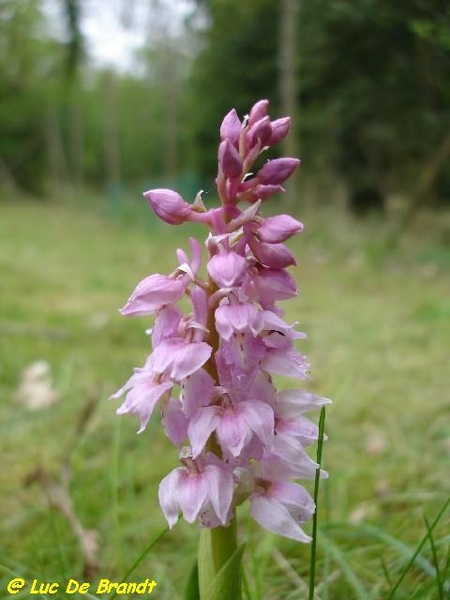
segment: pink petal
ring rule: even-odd
[[[234,252],[222,252],[212,257],[209,261],[207,267],[208,272],[211,277],[219,287],[232,287],[240,284],[247,269],[247,261],[244,257],[239,255]]]
[[[124,402],[116,411],[118,415],[129,413],[134,414],[138,414],[140,418],[140,427],[137,433],[142,433],[145,429],[149,421],[153,411],[157,403],[164,394],[173,387],[173,383],[168,381],[155,385],[151,380],[147,382],[134,385],[128,393]]]
[[[182,317],[182,313],[176,306],[168,304],[164,306],[157,314],[152,331],[152,343],[153,347],[157,346],[166,339],[178,336],[178,328]]]
[[[302,477],[306,471],[308,474],[305,479],[314,479],[318,465],[309,456],[301,445],[290,437],[289,441],[295,443],[289,445],[288,456],[285,455],[286,448],[284,442],[279,444],[278,436],[274,436],[271,452],[266,451],[260,461],[259,469],[261,477],[268,481],[290,480]]]
[[[185,414],[190,418],[203,406],[209,405],[214,391],[215,385],[214,381],[210,375],[203,369],[199,369],[189,376],[182,380],[180,398]]]
[[[267,529],[282,536],[302,542],[306,543],[311,541],[311,537],[304,532],[283,504],[274,498],[261,495],[253,495],[250,500],[251,504],[250,512],[253,518],[261,525]]]
[[[324,405],[332,403],[330,399],[322,397],[307,391],[298,389],[290,389],[282,391],[277,394],[277,410],[284,418],[293,418],[311,410],[317,409]]]
[[[162,510],[168,522],[170,528],[172,528],[176,523],[178,519],[178,499],[181,479],[186,469],[180,467],[173,470],[160,482],[158,494],[159,502]]]
[[[302,416],[299,416],[294,419],[279,419],[276,426],[277,435],[283,434],[295,437],[305,446],[318,439],[318,427],[310,420]]]
[[[207,465],[204,469],[204,477],[208,480],[209,494],[209,498],[216,514],[222,524],[225,525],[228,519],[233,496],[233,478],[231,474],[224,469],[214,465]]]
[[[180,401],[176,399],[172,398],[166,403],[162,411],[162,420],[163,426],[170,440],[177,446],[178,446],[186,439],[187,435],[188,420],[182,409]]]
[[[196,276],[201,266],[202,260],[202,246],[195,238],[191,237],[189,239],[189,245],[191,250],[192,258],[190,262],[190,267],[194,276]]]
[[[184,379],[199,369],[210,357],[212,350],[211,346],[204,342],[195,342],[189,343],[180,338],[172,338],[164,341],[155,348],[149,360],[148,367],[153,369],[155,373],[163,374],[178,381]]]
[[[235,457],[239,456],[245,444],[250,441],[252,434],[246,420],[239,410],[226,410],[221,416],[217,429],[217,436],[221,446],[224,451],[228,451]]]
[[[238,331],[242,332],[246,331],[256,335],[261,331],[263,326],[261,313],[252,303],[242,303],[238,304],[224,304],[218,307],[215,312],[216,324],[217,330],[222,338],[229,341],[234,331]]]
[[[286,473],[290,473],[290,478],[299,478],[312,480],[315,478],[318,465],[307,453],[302,445],[297,439],[290,436],[280,434],[274,436],[271,453],[283,462],[287,470]],[[280,474],[280,465],[275,461],[272,466],[270,461],[264,463],[264,471],[268,479],[281,479]],[[274,464],[276,470],[271,470]],[[327,476],[324,472],[323,476]]]
[[[201,453],[205,446],[207,441],[220,422],[219,409],[215,406],[201,408],[196,415],[190,419],[188,430],[188,435],[191,445],[193,456],[195,458]]]
[[[173,278],[163,275],[155,274],[146,278],[139,283],[124,307],[120,310],[121,314],[134,316],[151,314],[166,304],[173,304],[179,300],[184,294],[186,288],[190,281],[189,276],[184,276]]]
[[[266,448],[270,449],[274,433],[274,416],[273,409],[268,405],[262,402],[254,400],[249,400],[240,404],[238,408],[246,422],[248,426],[262,442]]]
[[[196,323],[200,324],[201,326],[206,327],[207,320],[208,314],[208,297],[206,292],[203,288],[195,287],[192,291],[190,297],[193,309],[193,315]]]
[[[188,469],[184,469],[178,482],[177,499],[179,505],[183,513],[185,520],[189,523],[194,522],[206,502],[208,494],[208,483],[203,473],[190,473]]]
[[[223,340],[216,358],[216,362],[224,361],[230,368],[232,380],[236,381],[241,377],[249,378],[260,370],[260,362],[266,353],[266,349],[264,343],[260,338],[244,333],[235,333],[230,339],[230,341]]]
[[[276,393],[275,388],[270,376],[266,372],[260,371],[252,382],[249,388],[247,397],[257,399],[274,408],[276,401]]]
[[[197,342],[193,343],[185,343],[181,346],[178,347],[175,355],[172,368],[169,375],[176,380],[179,381],[192,374],[205,364],[206,361],[210,358],[212,351],[212,347],[205,342]]]
[[[295,350],[269,350],[266,354],[261,363],[261,368],[269,373],[304,379],[308,379],[310,367],[306,360],[306,358]]]

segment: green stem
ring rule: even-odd
[[[200,532],[198,563],[199,591],[201,600],[207,598],[207,594],[210,587],[217,574],[237,549],[237,523],[235,516],[228,527],[218,527],[210,529],[202,528]],[[241,594],[233,599],[234,600],[241,600]]]

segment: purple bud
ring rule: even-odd
[[[243,189],[241,185],[238,193],[238,197],[242,200],[253,203],[259,200],[264,200],[275,194],[285,192],[284,188],[280,185],[265,185],[261,184],[253,187],[246,186]],[[244,185],[251,182],[253,180],[249,180],[242,185]]]
[[[220,136],[222,141],[228,140],[236,147],[238,147],[241,130],[242,126],[235,109],[232,109],[225,117],[222,122],[220,129]]]
[[[282,183],[290,177],[299,165],[300,161],[294,158],[280,158],[267,161],[261,169],[257,172],[256,177],[260,183],[267,185],[277,185]]]
[[[219,165],[225,176],[230,178],[235,179],[241,176],[243,167],[242,161],[237,150],[227,138],[226,140],[220,143],[218,155]]]
[[[147,191],[143,194],[150,204],[152,209],[159,218],[168,224],[175,225],[182,224],[188,220],[191,212],[191,207],[177,192],[167,189],[155,189]]]
[[[297,295],[297,285],[291,275],[285,269],[267,268],[261,268],[253,281],[255,293],[255,300],[259,301],[262,299],[269,302],[277,301],[291,298]]]
[[[250,148],[251,147],[257,144],[258,140],[260,141],[260,148],[264,147],[268,145],[271,139],[272,135],[272,129],[270,121],[270,118],[267,116],[258,121],[252,126],[250,128],[247,133],[248,144]]]
[[[253,238],[250,242],[250,247],[254,255],[258,260],[260,262],[266,266],[277,269],[282,269],[296,264],[296,260],[294,256],[284,244],[278,243],[272,244],[260,242]]]
[[[261,119],[266,116],[269,103],[268,99],[263,99],[254,104],[250,111],[249,118],[248,122],[250,127],[254,124]]]
[[[269,144],[271,146],[275,145],[285,137],[289,131],[290,127],[291,121],[290,117],[284,117],[271,122],[272,134]]]
[[[262,241],[270,243],[278,243],[283,242],[303,230],[303,224],[289,215],[282,214],[265,219],[263,223],[257,230],[257,235]]]

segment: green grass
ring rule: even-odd
[[[1,205],[0,232],[0,423],[2,463],[0,555],[0,591],[14,575],[66,582],[71,577],[82,581],[83,560],[76,537],[60,511],[50,507],[40,485],[26,485],[27,477],[40,466],[53,478],[60,477],[61,463],[71,452],[72,475],[70,492],[78,518],[85,527],[99,531],[100,565],[95,581],[104,576],[118,582],[141,556],[130,581],[152,578],[158,582],[156,598],[178,600],[182,595],[196,555],[197,528],[181,522],[146,553],[147,548],[166,526],[157,502],[157,483],[176,463],[176,454],[154,421],[143,435],[136,437],[137,419],[114,416],[118,403],[106,400],[129,376],[133,367],[142,364],[149,349],[145,331],[151,320],[123,318],[117,313],[138,281],[152,272],[170,272],[175,266],[174,248],[187,246],[188,230],[159,226],[143,206],[126,214],[115,207],[31,202],[11,199]],[[333,210],[308,211],[305,233],[292,244],[300,263],[294,270],[301,291],[298,299],[285,303],[287,315],[309,334],[302,347],[311,360],[313,378],[310,388],[335,400],[326,412],[328,440],[324,446],[325,467],[331,472],[328,482],[321,482],[316,573],[316,598],[335,600],[352,598],[383,599],[403,577],[392,598],[430,600],[448,595],[450,509],[445,510],[433,528],[433,521],[450,494],[449,463],[450,452],[448,352],[450,336],[450,247],[444,244],[450,215],[427,215],[388,254],[382,246],[388,227],[378,222],[356,223]],[[268,534],[246,517],[243,509],[241,538],[246,540],[246,586],[252,599],[306,598],[310,548]],[[40,358],[48,361],[61,401],[49,408],[31,413],[15,396],[23,369]],[[95,412],[80,435],[76,434],[80,415],[87,401],[95,403]],[[15,597],[29,597],[27,589]]]

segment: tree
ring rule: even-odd
[[[414,24],[425,19],[438,20],[440,1],[425,2],[405,0],[367,0],[357,3],[346,0],[335,3],[317,0],[312,4],[305,3],[303,15],[302,82],[303,136],[337,171],[353,192],[363,189],[377,190],[382,197],[386,192],[405,186],[405,181],[410,180],[415,184],[414,174],[429,157],[430,150],[440,145],[441,131],[450,127],[450,55],[432,37],[425,39],[418,36]]]
[[[0,140],[0,159],[4,175],[17,186],[29,190],[40,189],[43,181],[44,163],[43,149],[45,145],[42,109],[45,93],[43,84],[46,66],[51,60],[51,44],[39,35],[43,20],[38,1],[20,2],[5,0],[0,6],[0,121],[2,129]]]

